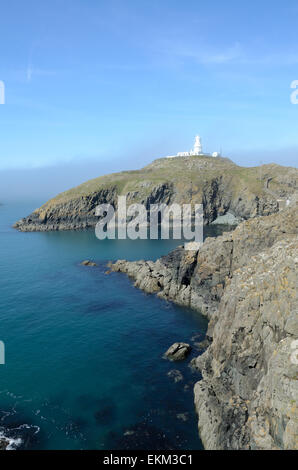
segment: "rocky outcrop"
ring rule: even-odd
[[[165,357],[169,359],[169,360],[176,361],[184,360],[190,352],[191,348],[189,344],[181,342],[176,342],[166,351],[165,356]]]
[[[117,195],[115,188],[113,187],[106,189],[101,189],[95,193],[63,199],[63,201],[58,201],[53,205],[51,201],[35,211],[31,214],[15,223],[14,228],[23,231],[48,231],[85,229],[89,227],[94,227],[98,221],[98,217],[96,217],[95,212],[97,205],[107,203],[116,205]]]
[[[181,247],[155,262],[146,261],[134,262],[117,261],[110,270],[124,272],[134,279],[136,287],[155,293],[161,297],[199,310],[210,318],[206,339],[211,344],[202,355],[192,361],[192,365],[201,371],[202,379],[195,386],[195,405],[198,413],[200,435],[206,449],[296,449],[298,444],[298,413],[297,409],[298,387],[298,340],[297,268],[298,262],[298,220],[297,207],[293,206],[274,215],[255,218],[242,223],[233,231],[214,239],[207,239],[199,252],[187,252]]]
[[[0,438],[0,450],[6,450],[9,444],[9,441],[3,438]]]
[[[118,173],[108,175],[88,181],[77,187],[60,194],[46,203],[31,214],[15,223],[14,227],[21,231],[40,231],[85,229],[96,225],[98,218],[95,213],[97,205],[109,203],[117,210],[117,195],[127,195],[127,205],[134,203],[142,203],[149,210],[150,204],[193,203],[202,203],[204,208],[204,223],[208,224],[228,213],[230,218],[246,219],[257,216],[270,214],[278,212],[281,203],[285,205],[287,200],[291,200],[297,192],[297,180],[298,170],[294,168],[288,168],[276,165],[266,165],[256,168],[244,168],[236,165],[228,159],[203,156],[171,159],[159,159],[141,170]]]
[[[111,270],[125,273],[135,280],[135,286],[149,293],[156,293],[160,297],[198,310],[209,318],[216,312],[220,300],[225,288],[227,280],[232,277],[234,271],[246,265],[254,255],[268,248],[272,247],[274,243],[286,236],[295,238],[297,234],[296,207],[271,216],[251,219],[242,223],[232,232],[228,232],[216,238],[207,238],[199,252],[195,251],[185,251],[183,247],[179,247],[155,262],[151,261],[144,261],[128,262],[124,260],[120,260],[110,266]]]

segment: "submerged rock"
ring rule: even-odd
[[[136,424],[129,429],[126,429],[122,435],[111,435],[110,437],[112,442],[107,444],[111,448],[119,450],[173,450],[177,448],[177,443],[171,442],[163,430],[156,427],[149,423],[145,420]]]
[[[165,356],[166,357],[171,360],[175,361],[184,360],[190,352],[191,348],[189,344],[180,342],[176,342],[166,351]]]
[[[115,407],[112,405],[106,405],[106,406],[99,410],[94,414],[95,419],[97,423],[103,425],[107,425],[111,423],[115,418],[116,413],[115,412]]]
[[[173,379],[175,383],[177,383],[183,380],[183,376],[181,372],[178,370],[175,369],[170,371],[167,374],[169,377]]]
[[[177,419],[181,420],[181,421],[185,422],[189,420],[189,413],[187,412],[183,413],[178,413],[177,415]]]
[[[84,266],[96,266],[98,265],[94,262],[90,260],[85,260],[80,263],[80,264]]]

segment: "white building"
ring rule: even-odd
[[[201,137],[198,135],[195,137],[194,148],[192,149],[188,152],[178,152],[176,155],[170,156],[165,157],[168,158],[185,157],[192,156],[196,156],[205,155],[215,157],[219,157],[221,153],[217,152],[213,152],[212,155],[203,151]]]

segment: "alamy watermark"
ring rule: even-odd
[[[298,365],[298,340],[295,340],[291,342],[291,350],[292,350],[291,354],[290,359],[292,363],[293,364]]]
[[[293,80],[291,84],[291,88],[295,90],[291,93],[290,99],[292,104],[298,104],[298,80]]]
[[[0,105],[3,104],[5,104],[5,86],[4,82],[0,80]]]
[[[181,239],[191,241],[184,244],[185,250],[197,250],[203,242],[203,204],[195,204],[193,208],[191,204],[179,204],[173,203],[172,205],[162,204],[151,204],[149,209],[143,204],[135,203],[127,206],[126,196],[118,196],[117,207],[117,212],[112,204],[101,204],[96,207],[96,215],[101,217],[96,225],[95,232],[98,239],[103,240],[107,238],[112,239],[116,238],[121,240],[128,239],[134,240],[139,239]]]
[[[0,341],[0,365],[4,365],[5,363],[5,346],[3,341]]]

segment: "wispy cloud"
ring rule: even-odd
[[[31,65],[28,65],[26,72],[27,83],[28,82],[30,82],[32,77],[32,69]]]
[[[175,59],[179,62],[191,61],[197,64],[204,65],[213,64],[217,65],[226,64],[239,61],[243,59],[244,55],[243,49],[239,42],[236,42],[229,46],[221,48],[215,48],[204,44],[204,41],[199,41],[196,45],[185,42],[175,42],[166,40],[161,44],[157,44],[156,47],[159,53],[172,60]]]
[[[178,63],[184,64],[187,60],[199,65],[227,65],[231,64],[242,65],[260,65],[276,67],[281,66],[294,66],[298,64],[298,55],[296,51],[286,51],[282,50],[275,53],[269,52],[263,49],[261,43],[258,50],[258,44],[254,44],[253,51],[249,45],[244,45],[237,41],[229,46],[223,47],[213,47],[207,44],[203,41],[198,41],[196,45],[185,42],[166,41],[158,45],[158,49],[161,54],[169,59],[174,60]]]
[[[32,67],[31,63],[30,65],[29,63],[26,70],[26,78],[28,83],[32,81],[33,75],[38,76],[52,76],[56,75],[57,71],[53,70],[49,70]]]
[[[211,50],[213,49],[205,50],[207,49],[202,47],[192,48],[178,48],[174,53],[179,56],[192,59],[196,62],[202,64],[222,64],[229,63],[233,61],[240,60],[243,52],[241,47],[238,42],[231,46],[221,50]]]
[[[26,79],[29,84],[32,80],[34,75],[35,76],[51,76],[56,75],[57,71],[56,70],[44,69],[33,65],[33,54],[34,50],[38,47],[38,43],[37,43],[33,45],[32,46],[29,53],[29,54],[26,71]]]

